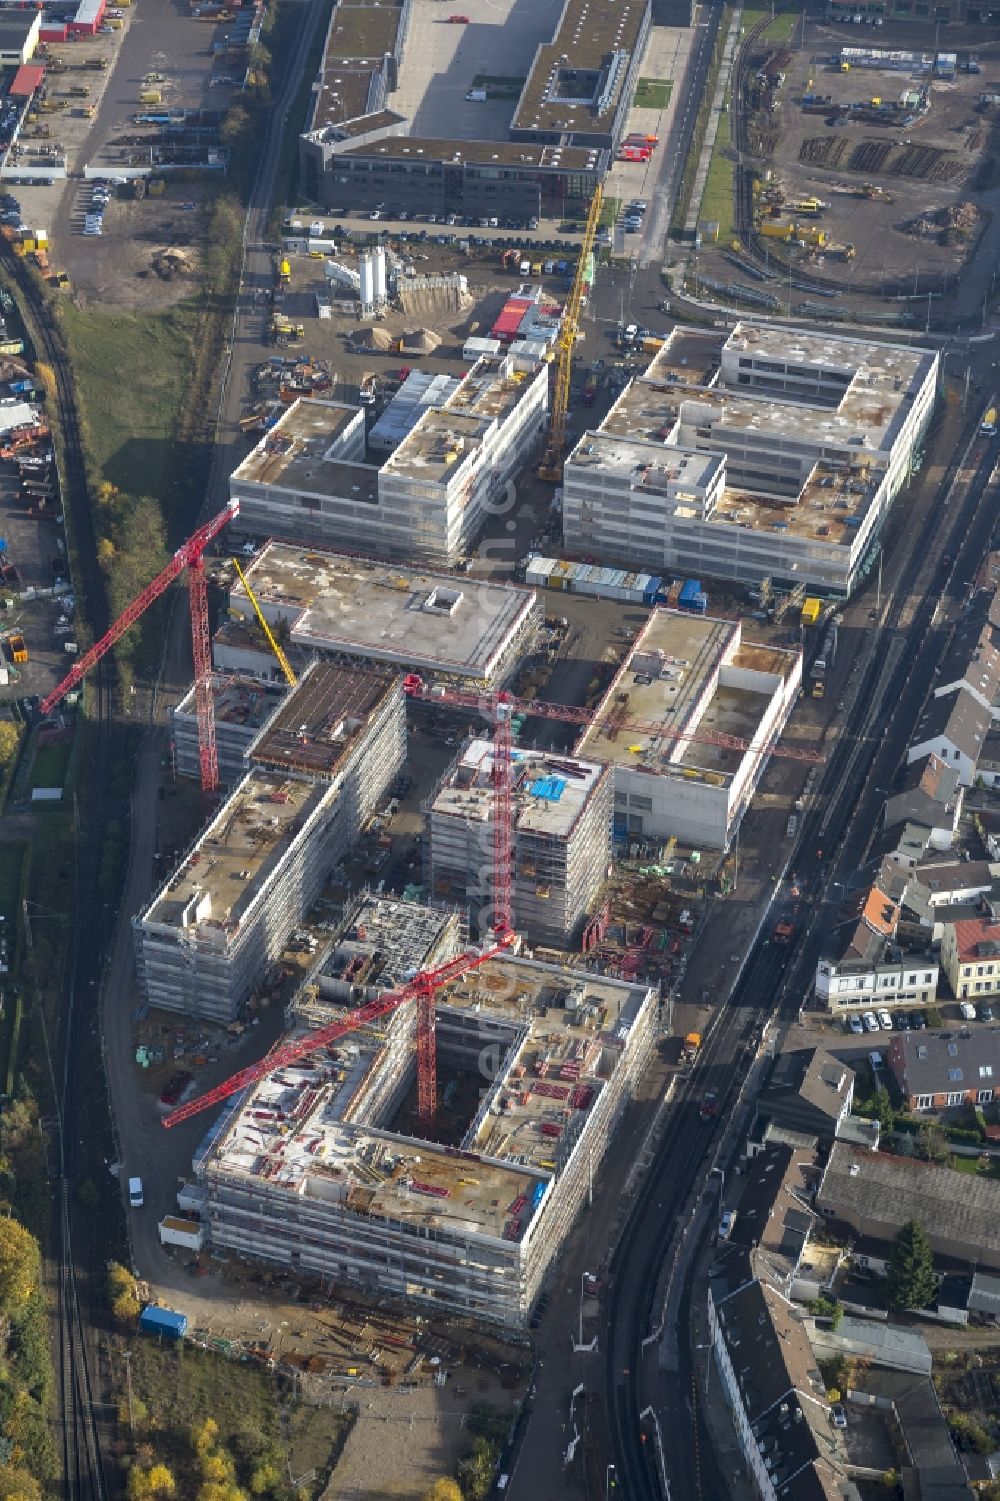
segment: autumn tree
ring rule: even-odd
[[[38,1243],[32,1235],[13,1218],[0,1219],[0,1312],[14,1318],[25,1309],[29,1300],[39,1283],[41,1262]]]
[[[0,1501],[42,1501],[42,1492],[38,1481],[25,1469],[3,1464],[0,1468]]]
[[[425,1494],[423,1501],[464,1501],[460,1487],[455,1480],[449,1477],[440,1477]]]

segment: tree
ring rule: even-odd
[[[950,1150],[944,1132],[940,1126],[933,1122],[927,1122],[922,1124],[917,1134],[916,1155],[926,1161],[939,1164],[946,1162],[950,1156]]]
[[[887,1299],[891,1308],[896,1311],[919,1309],[929,1305],[937,1290],[937,1278],[934,1271],[932,1251],[924,1231],[916,1221],[911,1220],[902,1226],[895,1236],[889,1260],[886,1282]]]
[[[0,721],[0,765],[6,765],[13,759],[17,752],[20,740],[20,734],[16,725],[8,720]]]
[[[13,1318],[23,1311],[39,1282],[41,1261],[38,1241],[13,1218],[0,1219],[0,1311]]]
[[[495,1448],[489,1441],[481,1437],[475,1440],[471,1453],[460,1461],[457,1468],[457,1476],[461,1492],[467,1501],[484,1501],[492,1486],[495,1461]]]
[[[425,1494],[423,1501],[463,1501],[462,1493],[456,1481],[449,1477],[440,1477]]]
[[[872,1100],[872,1110],[874,1118],[878,1121],[882,1131],[886,1133],[892,1132],[894,1125],[894,1115],[890,1096],[887,1088],[883,1085],[876,1090]]]
[[[36,1479],[27,1471],[21,1468],[4,1465],[0,1467],[0,1501],[42,1501],[41,1487]]]
[[[111,1307],[112,1315],[117,1323],[127,1326],[132,1326],[137,1323],[141,1310],[139,1300],[134,1289],[124,1289],[114,1297]]]

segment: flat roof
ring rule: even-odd
[[[516,830],[563,840],[569,838],[581,814],[607,770],[604,764],[519,748],[512,750],[513,804]],[[493,748],[491,740],[475,739],[467,744],[447,771],[429,806],[429,812],[470,822],[491,823],[495,804],[495,787],[493,777]]]
[[[393,1132],[387,1118],[359,1119],[361,1089],[369,1090],[378,1068],[397,1065],[398,1051],[390,1062],[384,1039],[413,1024],[412,1004],[306,1059],[280,1069],[255,1086],[213,1142],[202,1165],[214,1172],[258,1179],[308,1198],[340,1202],[356,1214],[415,1224],[437,1232],[474,1233],[516,1241],[526,1236],[552,1178],[560,1171],[619,1059],[629,1031],[652,994],[646,987],[510,956],[488,962],[437,993],[438,1010],[452,1013],[451,1026],[460,1025],[463,1012],[480,1028],[487,1022],[500,1047],[501,1067],[457,1149]],[[343,1014],[342,1008],[313,994],[289,1034],[296,1035]]]
[[[383,4],[373,0],[368,4],[340,4],[334,9],[325,45],[324,62],[327,68],[339,60],[378,57],[394,51],[403,12],[402,6],[396,3]]]
[[[320,133],[331,127],[342,128],[349,122],[368,116],[375,81],[383,66],[383,58],[357,59],[346,62],[340,61],[324,71],[314,90],[312,98],[312,110],[308,126],[308,134]]]
[[[461,928],[458,913],[415,902],[365,893],[355,901],[335,942],[325,949],[306,986],[296,999],[296,1014],[308,1023],[322,1024],[312,1009],[311,981],[317,982],[322,996],[340,996],[353,1000],[359,986],[366,990],[388,990],[407,982],[419,971],[442,962],[454,952]]]
[[[377,499],[377,467],[368,465],[342,462],[336,457],[339,452],[338,442],[356,420],[360,409],[355,406],[312,398],[298,398],[233,471],[231,482],[244,482],[322,494],[352,495],[355,484],[363,490],[363,498]]]
[[[387,675],[365,672],[324,661],[313,661],[277,712],[271,717],[247,753],[251,764],[276,771],[291,770],[311,777],[332,778],[348,752],[397,689],[396,681]]]
[[[406,158],[411,157],[456,164],[490,165],[494,163],[575,172],[601,172],[607,153],[598,150],[572,146],[558,147],[527,142],[454,140],[412,135],[387,137],[374,143],[349,148],[342,154],[346,156]]]
[[[648,0],[566,0],[551,43],[539,46],[512,120],[511,130],[557,130],[566,134],[610,129],[629,73],[629,61],[636,48],[648,14]]]
[[[677,446],[623,437],[614,432],[594,430],[584,433],[566,461],[573,469],[583,471],[594,468],[619,475],[630,475],[633,486],[647,493],[669,490],[673,497],[687,485],[702,493],[710,489],[725,464],[724,457]]]
[[[280,865],[301,827],[332,790],[325,784],[300,781],[270,772],[253,770],[237,785],[142,915],[143,922],[186,930],[192,937],[204,938],[215,932],[220,949],[225,949],[229,934],[237,929],[242,916]]]
[[[382,472],[389,479],[396,475],[445,485],[470,458],[493,426],[501,424],[513,412],[530,389],[543,366],[538,362],[506,354],[501,356],[482,356],[458,386],[439,406],[427,407],[416,424],[386,461]]]
[[[268,620],[287,620],[293,643],[312,650],[343,653],[397,666],[489,680],[513,636],[529,625],[539,608],[533,590],[448,574],[270,542],[246,573]],[[233,589],[231,599],[245,601],[241,586]]]
[[[253,676],[237,674],[216,673],[212,676],[211,685],[215,724],[239,725],[253,731],[261,728],[288,693],[288,685],[283,682],[265,682]],[[194,720],[196,716],[196,689],[193,685],[184,697],[173,709],[173,717],[184,717]]]

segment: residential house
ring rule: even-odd
[[[763,1281],[753,1280],[732,1290],[728,1278],[719,1283],[710,1276],[708,1306],[711,1342],[723,1390],[743,1455],[762,1501],[845,1501],[858,1493],[845,1474],[840,1446],[831,1422],[824,1383],[798,1311],[780,1293]]]
[[[816,1215],[812,1205],[812,1193],[818,1180],[815,1151],[776,1143],[767,1146],[753,1157],[747,1166],[741,1194],[735,1208],[733,1226],[728,1238],[731,1245],[757,1252],[766,1261],[766,1279],[788,1295],[791,1291]]]
[[[992,731],[986,736],[978,764],[978,773],[977,780],[987,787],[994,788],[1000,787],[1000,731]]]
[[[873,1153],[835,1141],[815,1199],[818,1212],[844,1230],[884,1247],[886,1256],[897,1231],[912,1219],[921,1225],[937,1257],[949,1258],[957,1267],[983,1267],[995,1271],[1000,1269],[1000,1182],[981,1175],[960,1174],[953,1169],[881,1152]]]
[[[989,903],[983,915],[944,924],[941,941],[941,963],[955,996],[961,1000],[1000,994],[1000,924],[996,904]]]
[[[863,1406],[884,1418],[893,1447],[900,1457],[900,1480],[904,1501],[975,1501],[967,1473],[957,1455],[930,1376],[889,1369],[867,1369],[851,1396],[851,1404],[859,1408]]]
[[[963,794],[956,769],[948,765],[938,756],[932,753],[905,766],[901,783],[885,805],[885,825],[887,829],[901,823],[915,824],[930,830],[929,845],[936,850],[950,849],[961,812]]]
[[[941,697],[932,697],[923,709],[907,754],[907,762],[922,760],[930,753],[936,753],[948,766],[957,769],[959,785],[968,786],[975,780],[977,763],[992,721],[991,711],[964,685],[955,692]]]
[[[996,627],[973,616],[956,627],[937,672],[937,681],[933,691],[935,698],[950,696],[963,688],[967,689],[982,707],[992,713],[1000,684],[1000,651],[996,646]]]
[[[1000,1089],[1000,1028],[979,1027],[973,1036],[968,1029],[936,1032],[894,1033],[887,1049],[887,1061],[910,1111],[933,1111],[965,1104],[982,1105],[992,1102]]]
[[[833,1014],[846,1015],[876,1008],[932,1004],[937,994],[938,966],[927,953],[912,954],[895,941],[903,903],[909,891],[909,877],[889,857],[882,861],[876,882],[851,903],[850,911],[857,921],[838,924],[833,933],[847,934],[838,951],[819,960],[814,983],[814,995]]]
[[[788,1129],[809,1134],[824,1143],[833,1142],[841,1123],[849,1113],[853,1099],[855,1076],[852,1069],[825,1050],[817,1047],[779,1053],[775,1059],[767,1082],[757,1098],[755,1117],[772,1121]]]

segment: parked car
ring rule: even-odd
[[[879,1023],[874,1013],[869,1011],[863,1014],[863,1020],[865,1030],[869,1032],[876,1032],[881,1030]]]
[[[898,1030],[907,1031],[911,1029],[912,1024],[910,1015],[904,1011],[896,1013],[895,1020],[895,1024]]]
[[[913,1030],[925,1030],[928,1024],[926,1014],[921,1011],[914,1011],[910,1019]]]
[[[735,1223],[736,1214],[733,1209],[726,1209],[722,1215],[719,1226],[718,1237],[721,1240],[727,1240],[731,1234]]]
[[[885,1009],[880,1009],[877,1014],[877,1018],[881,1028],[884,1030],[893,1030],[893,1020],[891,1014]]]
[[[846,1411],[842,1404],[837,1403],[831,1407],[831,1419],[835,1428],[840,1429],[846,1429],[848,1423]]]
[[[703,1120],[715,1117],[718,1113],[718,1095],[716,1090],[710,1090],[704,1095],[700,1109],[700,1115]]]
[[[977,1015],[975,1007],[971,1002],[966,1001],[962,1001],[959,1006],[961,1017],[965,1020],[972,1020],[977,1019]]]
[[[863,1034],[864,1028],[861,1016],[853,1015],[848,1018],[847,1024],[848,1030],[853,1034]]]
[[[980,1008],[979,1014],[982,1021],[991,1022],[994,1020],[994,1012],[992,1007],[988,1004],[983,1004]]]
[[[872,1069],[877,1070],[883,1066],[883,1057],[881,1053],[877,1051],[873,1051],[869,1053],[869,1062]]]

